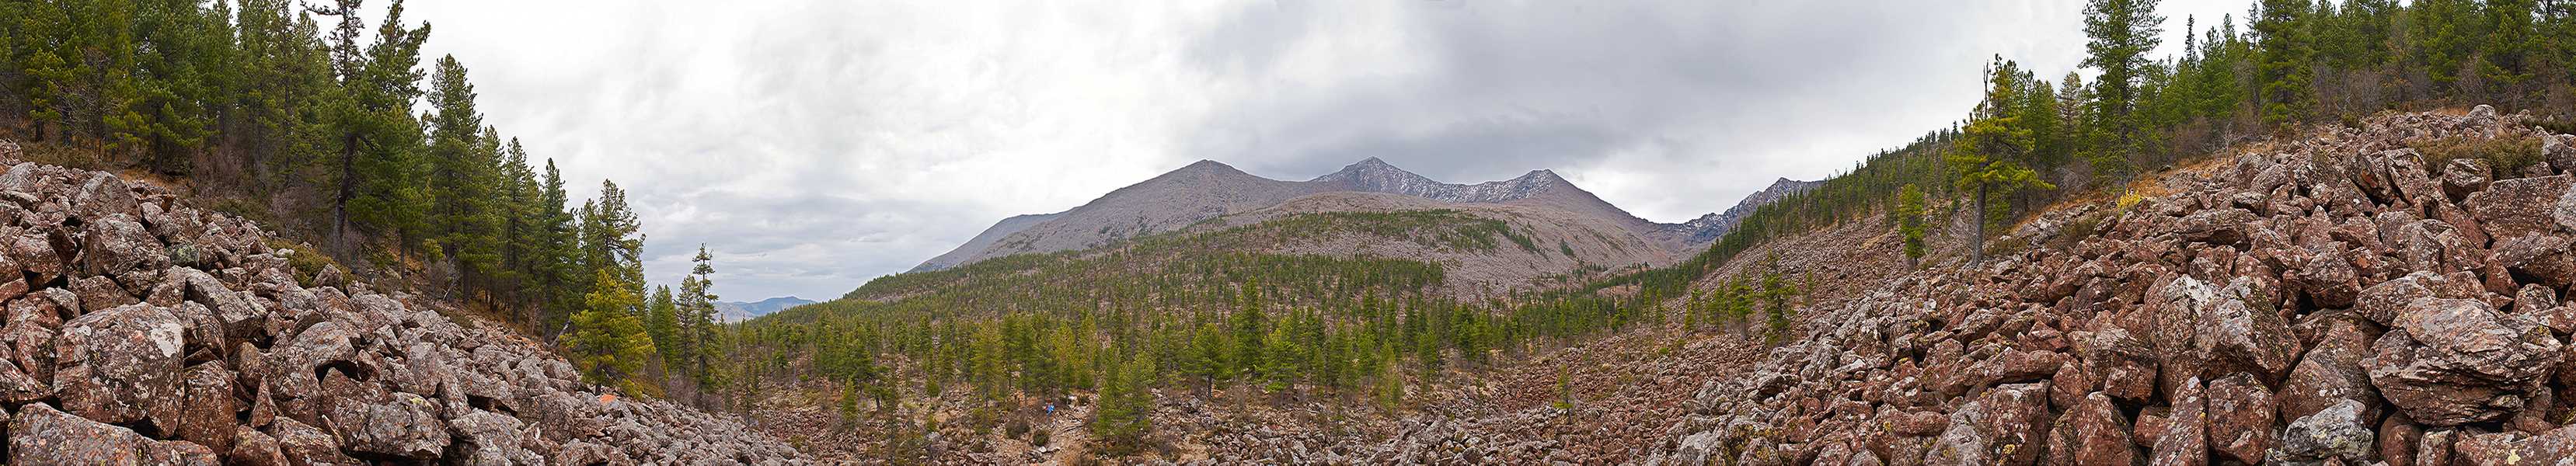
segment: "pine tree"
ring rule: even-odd
[[[681,357],[680,349],[688,346],[678,328],[678,321],[675,314],[676,308],[672,290],[667,286],[657,286],[646,301],[644,324],[647,334],[655,343],[660,359],[665,367],[676,367]]]
[[[2121,155],[2133,149],[2132,143],[2140,126],[2134,115],[2143,73],[2155,64],[2147,55],[2160,45],[2163,17],[2155,12],[2158,0],[2090,0],[2085,10],[2084,29],[2089,40],[2086,45],[2088,56],[2082,65],[2102,70],[2096,82],[2096,101],[2104,126],[2111,137],[2110,146],[2097,160],[2126,162],[2127,157]]]
[[[330,34],[332,61],[350,98],[346,105],[336,105],[329,118],[337,135],[336,194],[332,201],[334,233],[341,254],[353,253],[359,245],[349,243],[355,233],[395,234],[403,238],[406,248],[421,239],[421,198],[417,184],[423,138],[418,122],[409,111],[411,103],[420,96],[419,49],[430,33],[427,24],[415,29],[402,27],[402,1],[396,0],[388,9],[386,20],[376,31],[373,44],[360,49],[356,41],[365,35],[363,23],[356,15],[361,0],[338,0],[334,7],[313,9],[316,14],[340,17],[339,26]]]
[[[537,277],[536,284],[545,294],[539,302],[549,309],[538,323],[549,329],[563,321],[572,311],[581,307],[580,297],[585,295],[593,282],[580,279],[591,274],[582,262],[580,224],[575,211],[568,208],[569,201],[562,177],[554,162],[550,158],[546,163],[540,193],[535,244],[531,252],[539,257],[532,261],[532,271]]]
[[[1990,67],[1989,92],[1986,100],[1977,111],[1977,118],[1971,122],[1945,159],[1955,175],[1954,184],[1962,191],[1972,193],[1976,212],[1987,213],[1991,199],[2025,188],[2054,189],[2053,185],[2038,179],[2036,173],[2017,161],[2033,147],[2032,133],[2023,127],[2011,110],[2015,97],[2016,65],[1997,56],[1995,65]],[[1983,245],[1991,217],[1977,222],[1976,238],[1970,243],[1971,263],[1981,262]]]
[[[498,269],[492,278],[495,282],[508,284],[508,288],[494,291],[508,296],[496,296],[495,302],[505,304],[519,324],[531,329],[539,328],[539,320],[528,300],[543,272],[546,259],[541,252],[545,236],[540,230],[548,212],[543,211],[541,187],[536,174],[531,168],[524,148],[516,138],[511,138],[504,146],[499,166],[498,189],[495,212],[499,218],[496,243]]]
[[[614,386],[631,390],[631,378],[638,374],[656,350],[651,339],[637,315],[638,300],[630,284],[605,271],[595,274],[594,291],[587,297],[585,309],[573,316],[574,336],[568,346],[589,384]]]
[[[430,142],[426,152],[429,175],[426,185],[430,237],[426,243],[436,245],[434,252],[455,263],[458,275],[452,284],[462,299],[473,300],[477,279],[487,279],[499,270],[498,236],[502,195],[496,188],[501,178],[498,137],[483,122],[483,117],[475,107],[476,93],[463,65],[450,55],[436,61],[427,98],[436,113],[429,123]]]
[[[1150,389],[1156,370],[1149,358],[1135,358],[1108,371],[1090,427],[1094,436],[1103,442],[1103,453],[1110,456],[1125,456],[1137,452],[1145,445],[1144,440],[1152,428],[1151,413],[1155,398]]]
[[[1293,387],[1302,371],[1305,350],[1288,325],[1275,325],[1260,341],[1261,363],[1259,373],[1264,380],[1266,389],[1273,392],[1281,392]]]
[[[696,377],[699,385],[712,388],[717,382],[711,362],[717,358],[722,348],[719,342],[719,324],[714,304],[719,297],[711,292],[713,268],[711,255],[702,243],[698,252],[692,259],[693,265],[690,274],[683,279],[679,304],[682,319],[681,326],[688,334],[688,347],[682,353],[688,362],[690,374]]]
[[[1904,242],[1903,249],[1911,266],[1922,258],[1926,252],[1925,238],[1926,228],[1923,217],[1925,210],[1925,194],[1914,185],[1909,183],[1900,189],[1895,205],[1891,211]]]
[[[2261,85],[2261,100],[2265,124],[2277,126],[2294,123],[2306,119],[2313,100],[2309,85],[2312,79],[2311,67],[2315,45],[2308,29],[2310,3],[2305,0],[2261,0],[2253,26],[2262,55],[2258,64],[2258,81]]]
[[[606,272],[617,276],[621,283],[642,283],[641,253],[644,239],[638,235],[640,225],[635,214],[628,206],[625,192],[612,181],[603,180],[601,193],[597,199],[586,202],[582,211],[580,227],[582,253],[581,264],[591,272]]]

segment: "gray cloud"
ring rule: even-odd
[[[1671,222],[1722,209],[1776,177],[1818,178],[1954,120],[1975,100],[1981,61],[1997,52],[2053,75],[2080,61],[2079,2],[2048,0],[1969,2],[1874,1],[1564,2],[1454,0],[1371,2],[1280,0],[1157,3],[1102,0],[1046,3],[786,0],[757,2],[440,0],[411,2],[409,19],[437,24],[428,53],[456,55],[471,68],[488,121],[562,165],[578,196],[590,196],[604,177],[628,189],[647,226],[649,279],[675,283],[699,243],[717,254],[718,292],[733,300],[790,295],[823,300],[942,252],[1008,215],[1058,211],[1196,159],[1216,159],[1267,176],[1303,180],[1371,155],[1449,182],[1485,181],[1548,167],[1646,218]],[[2242,2],[2168,1],[2174,30],[2183,15],[2242,12]]]

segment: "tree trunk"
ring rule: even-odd
[[[1975,195],[1974,210],[1972,217],[1974,224],[1974,235],[1968,245],[1970,256],[1969,264],[1973,266],[1982,262],[1983,247],[1986,240],[1988,189],[1980,184]]]

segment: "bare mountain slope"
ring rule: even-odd
[[[1297,198],[1269,208],[1217,218],[1184,231],[1209,231],[1236,226],[1253,225],[1296,215],[1370,212],[1403,214],[1421,212],[1454,213],[1461,221],[1478,219],[1499,222],[1508,242],[1502,247],[1484,251],[1460,250],[1370,235],[1315,235],[1253,248],[1262,252],[1289,254],[1357,255],[1407,258],[1437,263],[1446,268],[1449,286],[1461,295],[1496,292],[1523,285],[1550,285],[1570,271],[1617,269],[1632,266],[1673,262],[1675,253],[1636,233],[1608,225],[1586,214],[1541,205],[1450,203],[1397,194],[1353,192],[1328,192]]]
[[[1535,170],[1513,179],[1472,184],[1444,183],[1400,169],[1374,157],[1300,183],[1262,178],[1213,161],[1203,161],[1109,193],[1085,205],[1055,214],[1017,216],[1003,220],[968,242],[913,269],[917,272],[944,269],[1005,255],[1087,249],[1138,236],[1178,230],[1209,219],[1268,208],[1307,195],[1338,192],[1379,193],[1429,202],[1419,206],[1514,205],[1568,214],[1548,216],[1555,221],[1581,221],[1596,230],[1616,230],[1648,241],[1659,253],[1622,253],[1620,259],[1650,258],[1652,264],[1664,264],[1712,241],[1719,223],[1658,224],[1638,218],[1547,170]],[[1387,207],[1385,202],[1316,205],[1343,205],[1355,209]],[[1757,197],[1747,200],[1765,202],[1778,199]],[[1750,207],[1738,206],[1735,210],[1750,211]]]
[[[967,258],[985,250],[1005,237],[1015,234],[1032,226],[1057,217],[1063,213],[1029,214],[1010,217],[996,223],[957,248],[930,259],[909,271],[913,272],[946,269],[967,263]]]

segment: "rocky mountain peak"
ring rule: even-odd
[[[1702,244],[1716,240],[1731,230],[1759,207],[1773,203],[1791,195],[1808,191],[1822,185],[1823,181],[1799,181],[1781,177],[1764,189],[1751,194],[1723,212],[1707,214],[1687,222],[1672,226],[1673,230],[1684,233],[1691,244]]]

